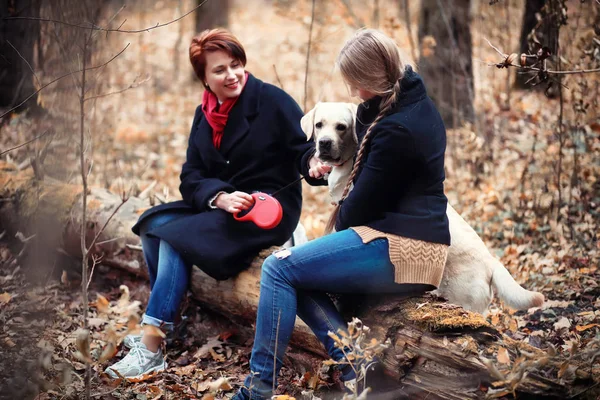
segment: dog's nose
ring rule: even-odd
[[[323,151],[327,152],[331,150],[332,144],[332,140],[330,139],[320,139],[318,143],[319,147],[320,150]]]

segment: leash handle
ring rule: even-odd
[[[297,179],[280,189],[279,189],[270,195],[270,196],[274,197],[275,196],[280,192],[297,183],[304,179],[304,176],[301,176],[301,177]]]

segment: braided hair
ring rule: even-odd
[[[325,233],[333,232],[342,202],[347,198],[364,156],[374,128],[392,109],[400,92],[401,82],[404,75],[404,66],[401,60],[398,48],[393,40],[377,30],[369,29],[358,30],[356,35],[345,44],[338,57],[338,64],[345,82],[355,88],[363,89],[381,97],[378,114],[368,128],[359,148],[353,168],[340,200],[334,209],[327,223]]]

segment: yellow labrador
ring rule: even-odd
[[[443,277],[437,293],[451,302],[459,305],[468,310],[486,314],[495,292],[501,300],[513,309],[522,310],[542,305],[545,297],[540,293],[526,290],[515,281],[507,270],[489,251],[479,236],[461,216],[448,203],[447,210],[451,239],[451,243]],[[355,128],[356,105],[348,103],[319,103],[301,119],[301,125],[308,138],[314,137],[317,151],[316,156],[324,162],[334,167],[327,178],[330,195],[334,203],[338,202],[351,172],[354,156],[358,146]]]

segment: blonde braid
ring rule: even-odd
[[[350,189],[357,174],[362,160],[365,153],[366,145],[370,139],[371,134],[374,128],[379,121],[384,118],[391,109],[395,103],[397,95],[400,93],[400,80],[397,80],[390,92],[382,100],[380,104],[380,110],[376,118],[370,125],[362,141],[351,173],[338,204],[336,204],[332,213],[326,225],[325,234],[331,233],[335,227],[335,225],[341,204],[349,195]]]

